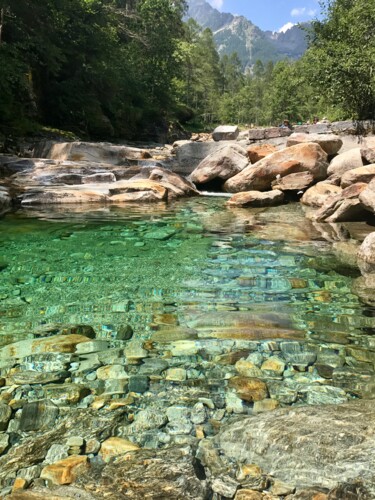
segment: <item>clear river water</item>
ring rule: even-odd
[[[97,337],[115,342],[124,325],[130,325],[134,332],[133,339],[146,342],[159,332],[158,339],[167,342],[169,332],[172,340],[189,339],[188,332],[193,331],[201,350],[193,351],[197,363],[224,354],[219,345],[236,345],[237,351],[246,347],[246,342],[262,342],[261,351],[276,352],[274,341],[298,342],[298,353],[283,347],[284,360],[289,361],[287,378],[299,377],[298,382],[325,384],[345,390],[348,398],[363,396],[363,383],[373,379],[375,311],[362,303],[352,291],[353,280],[360,274],[356,269],[340,262],[324,235],[325,225],[315,225],[306,219],[298,203],[270,209],[227,209],[224,198],[204,197],[181,201],[168,205],[134,205],[123,208],[85,208],[75,207],[20,211],[6,215],[0,221],[0,347],[19,340],[41,336],[53,325],[90,325],[95,329]],[[185,353],[189,378],[197,376],[189,352]],[[298,354],[304,354],[303,360],[298,361]]]

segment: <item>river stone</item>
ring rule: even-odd
[[[251,164],[253,164],[264,158],[269,155],[274,153],[278,150],[277,149],[274,145],[270,144],[255,144],[250,146],[247,150],[247,154]]]
[[[34,431],[47,430],[53,426],[59,414],[59,409],[51,400],[42,400],[33,402],[26,403],[23,407],[20,420],[20,431]]]
[[[363,162],[361,154],[361,148],[354,148],[340,154],[333,159],[330,164],[327,171],[327,175],[337,175],[341,177],[346,171],[358,168],[363,166]]]
[[[366,217],[366,209],[361,203],[359,199],[360,194],[367,188],[367,184],[363,183],[357,183],[351,185],[344,189],[340,193],[333,197],[327,199],[325,203],[312,217],[314,220],[328,222],[336,222],[362,220]]]
[[[308,188],[314,181],[314,177],[311,173],[307,172],[299,172],[291,174],[285,176],[272,182],[272,189],[283,191],[302,191]]]
[[[235,367],[238,373],[243,376],[253,378],[253,377],[257,378],[261,378],[263,374],[259,367],[258,367],[252,362],[247,359],[248,360],[239,360],[235,365]]]
[[[366,148],[361,148],[361,154],[364,164],[375,164],[375,147],[364,147]]]
[[[9,192],[8,189],[3,186],[0,186],[0,212],[9,207],[11,203],[11,197]]]
[[[1,432],[0,435],[0,455],[6,450],[9,444],[9,435],[5,433]]]
[[[111,172],[99,172],[101,173],[97,173],[82,177],[82,183],[84,184],[101,183],[107,183],[116,182],[116,176]]]
[[[208,493],[212,493],[205,478],[201,467],[195,463],[188,447],[178,447],[174,446],[167,449],[159,450],[140,450],[125,457],[103,464],[103,469],[94,467],[76,481],[84,491],[89,492],[95,491],[96,498],[107,498],[119,499],[123,497],[125,491],[127,497],[133,500],[140,500],[156,498],[165,499],[203,500],[210,497]]]
[[[320,207],[330,198],[342,192],[342,188],[338,186],[324,182],[320,182],[315,185],[309,188],[304,194],[300,200],[303,204],[315,207]]]
[[[190,175],[190,179],[193,183],[201,185],[217,179],[225,180],[239,173],[248,165],[247,157],[237,151],[238,145],[237,147],[231,146],[227,146],[210,155],[203,160]]]
[[[12,412],[11,408],[7,405],[3,403],[0,403],[0,431],[4,431],[7,429],[8,423],[11,417]]]
[[[195,196],[199,194],[199,193],[193,184],[187,179],[181,176],[174,172],[169,171],[163,168],[153,168],[149,175],[149,180],[157,182],[168,190],[168,200],[178,197],[183,196]]]
[[[371,232],[365,239],[361,245],[357,253],[357,258],[358,256],[360,268],[363,274],[368,274],[375,273],[375,232]]]
[[[141,375],[131,375],[129,379],[129,383],[128,388],[129,392],[141,393],[141,394],[147,391],[149,387],[149,379],[147,376]]]
[[[228,201],[226,204],[228,206],[261,207],[272,206],[278,205],[282,203],[284,199],[284,195],[282,191],[276,189],[271,191],[266,192],[254,191],[247,191],[234,194]]]
[[[50,384],[43,387],[43,390],[46,398],[50,399],[56,404],[60,406],[62,405],[69,404],[73,405],[79,402],[91,393],[90,389],[88,387],[78,384],[68,383],[63,384]]]
[[[302,172],[309,172],[313,175],[315,180],[321,180],[327,177],[327,155],[318,144],[312,143],[303,143],[276,152],[253,165],[248,166],[239,173],[225,182],[224,186],[224,190],[228,192],[235,192],[255,190],[262,191],[266,191],[271,188],[271,184],[278,176],[282,177],[293,173]]]
[[[81,343],[90,341],[90,339],[82,335],[76,335],[59,335],[36,339],[30,339],[24,340],[10,344],[0,349],[0,360],[5,360],[11,358],[23,358],[31,354],[46,353],[71,353],[75,352],[76,346]]]
[[[89,457],[85,456],[74,455],[58,461],[43,468],[41,474],[41,478],[50,481],[54,484],[58,485],[65,484],[69,484],[73,483],[76,479],[77,475],[81,474],[84,469],[88,467],[88,458]]]
[[[258,401],[265,399],[268,395],[267,385],[261,380],[257,378],[251,378],[239,376],[236,376],[229,379],[228,385],[230,388],[234,388],[239,398],[245,401],[251,402]]]
[[[24,385],[47,384],[53,382],[62,382],[71,375],[68,371],[50,372],[46,373],[29,370],[25,370],[17,373],[13,373],[7,380],[7,385],[11,385],[13,384],[20,385]]]
[[[107,462],[113,457],[125,454],[129,452],[134,452],[139,450],[141,448],[136,444],[123,438],[117,437],[111,437],[103,442],[100,449],[99,454],[102,459]]]
[[[97,369],[96,373],[99,380],[103,380],[114,379],[118,380],[127,379],[129,378],[129,375],[125,370],[124,366],[119,364],[113,364],[115,365],[111,365],[103,366]]]
[[[372,164],[346,171],[343,175],[341,179],[341,187],[344,188],[356,183],[359,182],[369,183],[375,176],[375,164]]]
[[[359,195],[359,199],[362,204],[365,208],[365,209],[369,211],[373,214],[375,214],[375,180],[372,180],[368,185]]]
[[[320,146],[329,156],[336,155],[341,148],[343,143],[339,136],[332,134],[321,134],[311,133],[307,134],[303,133],[292,133],[288,138],[287,143],[287,147],[303,143],[310,142],[319,144]]]
[[[217,127],[216,127],[212,133],[212,137],[214,141],[231,140],[236,140],[240,132],[238,126],[222,125]]]
[[[256,463],[266,471],[272,471],[272,475],[279,480],[284,481],[292,486],[307,487],[319,486],[333,489],[340,483],[351,482],[360,477],[372,498],[375,494],[375,412],[373,401],[352,401],[339,405],[333,405],[276,410],[275,412],[245,418],[224,428],[215,439],[221,453],[241,463]]]
[[[222,476],[213,480],[212,485],[212,490],[216,493],[226,498],[233,498],[239,486],[237,482],[229,476]]]

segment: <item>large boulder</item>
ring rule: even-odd
[[[255,144],[250,146],[247,150],[247,154],[249,159],[252,164],[254,164],[269,155],[274,153],[278,150],[277,149],[274,145],[266,143],[267,144]]]
[[[341,188],[345,188],[351,185],[359,182],[368,183],[375,177],[375,164],[369,165],[353,169],[348,171],[344,173],[341,179]]]
[[[236,140],[240,132],[238,127],[236,126],[222,125],[224,126],[220,126],[216,127],[212,134],[212,137],[214,141],[230,140]]]
[[[284,193],[279,190],[275,190],[267,192],[252,191],[246,192],[242,192],[235,194],[230,198],[226,204],[227,206],[254,207],[274,206],[282,203],[284,199]]]
[[[322,222],[339,222],[364,220],[366,217],[366,210],[359,199],[361,193],[368,185],[364,183],[357,183],[348,187],[335,196],[327,199],[326,203],[313,215],[313,219]]]
[[[360,266],[361,270],[364,274],[371,273],[373,274],[375,271],[375,232],[371,232],[365,239],[360,247],[358,251],[357,256],[360,261]]]
[[[233,141],[221,141],[217,142],[213,141],[202,142],[186,141],[175,149],[177,164],[173,171],[185,176],[190,175],[199,164],[209,155],[217,152],[224,147],[230,145],[233,147],[237,145],[241,147],[237,142],[233,143]]]
[[[190,181],[175,173],[162,168],[156,168],[152,169],[148,178],[152,181],[157,182],[168,190],[168,200],[178,197],[183,196],[194,196],[199,194],[195,187]]]
[[[297,172],[278,179],[272,183],[272,188],[282,191],[302,191],[308,188],[314,181],[314,176],[309,172]]]
[[[361,149],[361,154],[364,164],[375,164],[375,144],[374,147],[366,147]]]
[[[333,159],[330,164],[327,171],[328,175],[335,175],[342,176],[346,171],[361,167],[363,166],[363,162],[361,152],[361,148],[355,148],[340,154]]]
[[[256,163],[254,166],[250,165],[236,175],[225,182],[224,186],[224,190],[228,192],[235,192],[255,190],[262,191],[266,191],[270,189],[273,181],[279,177],[283,177],[290,174],[300,172],[308,172],[312,174],[315,180],[321,180],[326,178],[328,164],[326,154],[318,144],[314,143],[303,143],[284,149],[273,154]]]
[[[11,197],[7,188],[3,186],[0,186],[0,213],[2,212],[10,206],[11,202]]]
[[[343,142],[339,137],[333,134],[299,133],[294,133],[288,137],[287,143],[287,147],[307,142],[313,142],[319,144],[321,147],[329,156],[336,155],[342,146]]]
[[[245,155],[238,151],[238,147],[226,146],[215,153],[211,154],[202,161],[192,173],[190,177],[192,182],[198,185],[206,184],[216,179],[226,180],[242,171],[248,165],[248,161]],[[247,153],[243,150],[245,154]]]
[[[223,460],[227,459],[239,466],[249,464],[256,464],[266,473],[271,473],[277,479],[299,488],[319,486],[331,489],[341,484],[361,481],[369,496],[335,497],[336,498],[361,498],[366,499],[375,498],[375,407],[372,400],[360,400],[337,405],[329,405],[283,409],[244,418],[224,427],[215,439],[215,443]]]
[[[309,206],[316,207],[320,207],[324,205],[328,199],[341,193],[343,188],[323,181],[318,183],[307,190],[302,197],[300,201],[304,204]]]
[[[374,214],[375,214],[375,180],[372,180],[364,190],[360,193],[359,198],[361,202],[366,209]]]
[[[55,143],[46,143],[45,147],[39,151],[41,157],[57,160],[85,161],[96,162],[103,162],[110,163],[115,165],[122,164],[128,160],[139,160],[152,157],[150,152],[145,149],[102,142],[94,143],[75,141],[77,142]]]

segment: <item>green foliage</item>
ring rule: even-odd
[[[5,73],[0,83],[0,107],[3,131],[16,131],[17,124],[25,120],[34,120],[53,127],[69,129],[79,134],[101,137],[118,136],[136,137],[149,123],[162,124],[168,107],[173,100],[172,90],[172,80],[178,72],[178,65],[174,56],[178,40],[183,34],[182,16],[185,8],[185,0],[45,0],[41,2],[37,0],[0,0],[0,9],[4,18],[0,48],[0,62]]]
[[[313,22],[310,47],[304,58],[316,85],[321,92],[325,94],[329,102],[341,108],[345,114],[357,119],[375,118],[375,72],[374,68],[375,54],[375,2],[371,0],[326,0],[322,3],[326,18],[322,21]]]

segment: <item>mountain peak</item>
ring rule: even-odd
[[[188,9],[187,18],[193,18],[202,28],[210,28],[213,32],[215,44],[220,55],[230,55],[236,51],[244,68],[251,67],[258,59],[265,63],[280,60],[287,58],[296,59],[302,56],[307,47],[305,31],[298,26],[289,23],[281,28],[279,32],[263,31],[243,16],[237,16],[230,13],[223,13],[213,7],[205,0],[188,0]]]

